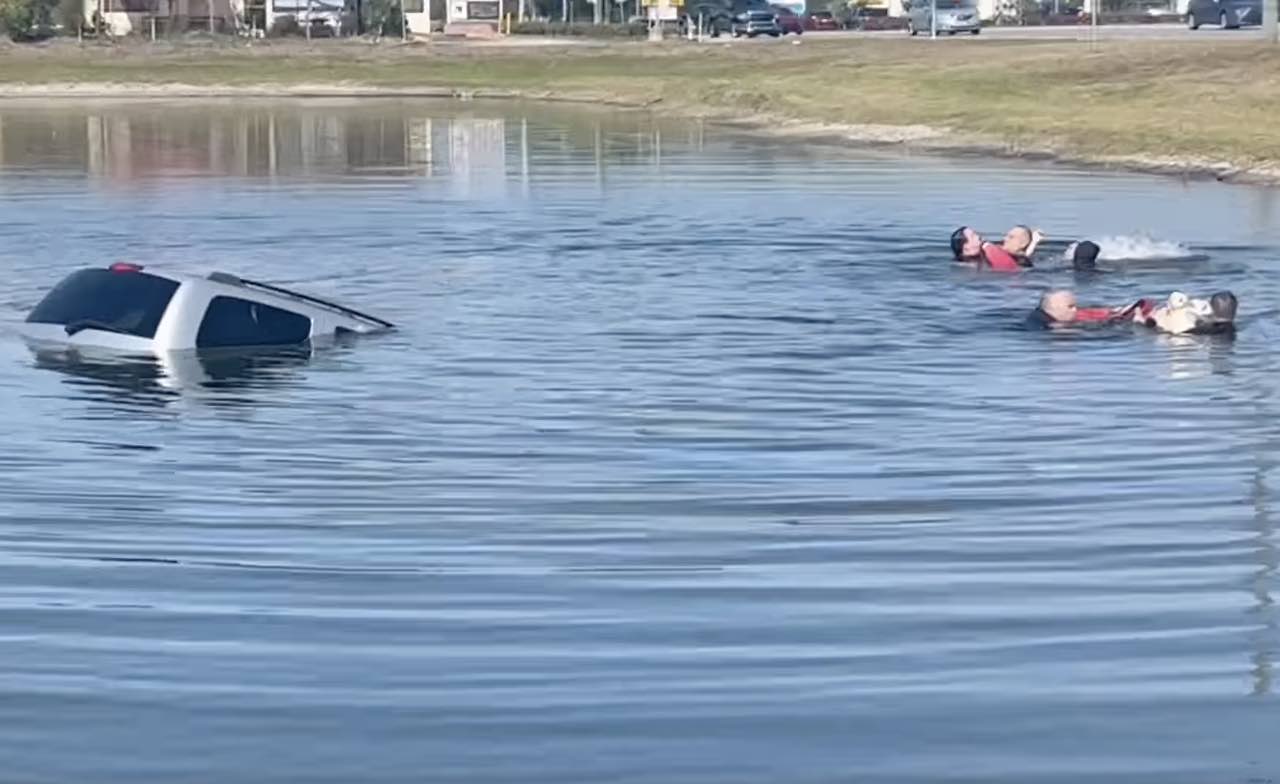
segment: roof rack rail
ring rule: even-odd
[[[394,324],[388,321],[371,315],[330,301],[264,282],[242,278],[238,276],[223,272],[212,272],[206,278],[211,281],[231,285],[235,285],[261,289],[284,295],[341,312],[347,315],[373,323],[388,329],[395,329]]]

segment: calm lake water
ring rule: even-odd
[[[629,114],[476,103],[243,103],[6,105],[0,112],[0,407],[8,413],[0,464],[0,779],[17,783],[446,782],[1259,782],[1280,781],[1276,505],[1279,501],[1280,191],[985,161],[902,157],[780,142]],[[69,270],[121,260],[257,276],[341,299],[401,324],[397,333],[305,357],[170,365],[38,361],[13,330],[44,291]],[[1232,288],[1242,300],[1236,339],[1162,338],[1129,330],[1080,336],[1025,331],[1019,323],[1047,286],[1074,286],[1089,303]],[[961,222],[994,234],[1023,220],[1059,239],[1109,236],[1116,274],[1078,282],[1050,258],[1023,276],[980,275],[950,265],[944,239]]]

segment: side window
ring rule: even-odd
[[[196,348],[291,345],[305,342],[310,338],[311,320],[307,317],[280,308],[233,297],[219,296],[212,299],[199,328],[196,339]]]

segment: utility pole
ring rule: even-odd
[[[1280,42],[1280,0],[1263,0],[1263,26],[1265,37],[1268,42]]]
[[[937,29],[936,20],[937,4],[936,0],[931,0],[930,29],[930,35],[931,39],[937,39]]]

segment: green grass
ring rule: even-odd
[[[914,41],[904,39],[804,40],[801,45],[711,45],[616,43],[603,47],[477,47],[453,45],[373,46],[343,42],[186,46],[163,45],[11,47],[0,48],[0,83],[178,83],[194,85],[337,83],[399,88],[420,87],[490,88],[642,103],[657,101],[674,112],[751,116],[835,124],[931,125],[1005,144],[1053,149],[1066,154],[1148,156],[1219,161],[1246,167],[1280,167],[1280,47],[1238,42],[1105,42],[1092,51],[1086,43],[1043,43],[966,40]]]

